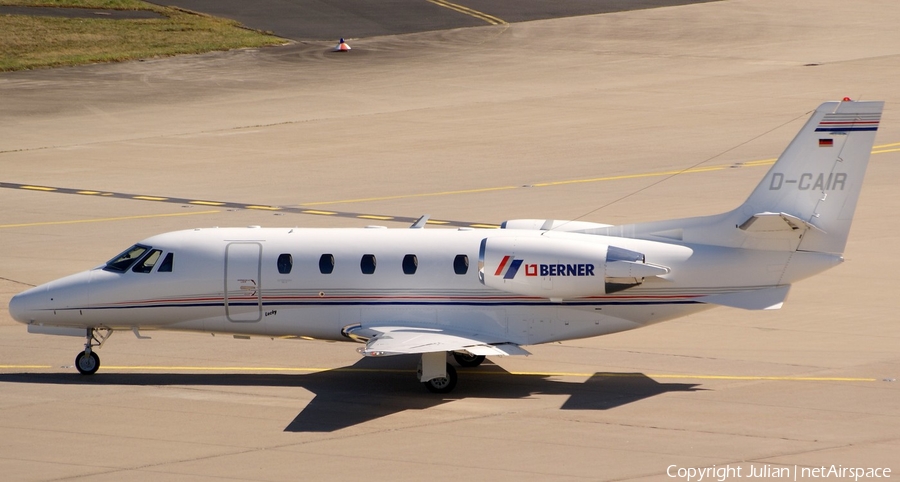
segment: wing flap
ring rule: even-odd
[[[360,328],[360,332],[364,331],[368,338],[366,346],[357,350],[365,356],[386,356],[404,354],[416,354],[445,351],[466,351],[474,355],[496,356],[529,355],[530,353],[515,344],[494,336],[482,334],[473,334],[458,332],[441,328],[433,328],[406,326],[368,326]]]
[[[465,347],[465,350],[473,355],[490,356],[527,356],[531,353],[517,345],[510,343],[501,343],[503,344],[489,345],[480,345]]]

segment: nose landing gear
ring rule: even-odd
[[[91,327],[86,329],[86,339],[84,351],[77,355],[75,361],[75,366],[81,375],[90,375],[95,373],[100,367],[100,360],[98,355],[92,351],[94,347],[100,348],[113,332],[108,328],[97,328]]]
[[[90,375],[95,373],[99,369],[100,363],[99,356],[88,348],[76,356],[75,365],[80,374],[85,375]]]

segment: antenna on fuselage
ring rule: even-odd
[[[424,214],[413,223],[410,227],[410,229],[423,229],[427,223],[428,219],[430,218],[430,214]]]

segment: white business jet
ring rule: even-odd
[[[409,229],[210,228],[172,232],[147,238],[96,268],[35,287],[13,297],[8,309],[15,320],[28,325],[28,332],[86,337],[84,349],[75,360],[81,374],[93,374],[101,364],[95,351],[113,331],[168,330],[271,337],[292,336],[361,342],[360,354],[373,357],[420,353],[419,378],[431,392],[447,393],[457,384],[457,372],[447,359],[449,352],[460,366],[476,367],[488,356],[528,355],[523,346],[610,334],[691,314],[719,305],[755,310],[781,308],[791,284],[840,264],[884,103],[844,101],[821,104],[746,201],[738,209],[718,215],[617,226],[580,222],[530,219],[505,221],[500,229],[425,229],[425,216]]]

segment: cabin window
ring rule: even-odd
[[[320,273],[325,274],[330,274],[334,271],[335,261],[333,254],[322,254],[319,260],[319,265]]]
[[[366,254],[361,257],[360,267],[363,274],[374,274],[376,267],[376,259],[374,254]]]
[[[286,253],[278,255],[277,264],[277,268],[279,273],[284,274],[288,274],[291,272],[293,264],[292,255]]]
[[[412,275],[416,273],[418,264],[417,256],[413,254],[408,254],[404,256],[402,264],[403,272],[408,275]]]
[[[106,270],[116,272],[125,272],[150,248],[142,245],[134,245],[108,262],[104,268]]]
[[[455,256],[453,264],[454,270],[457,275],[464,275],[468,272],[469,263],[468,256],[463,254]]]
[[[155,265],[159,259],[161,255],[162,251],[157,249],[151,251],[137,263],[135,265],[132,271],[138,273],[150,273]]]
[[[169,252],[165,257],[157,271],[158,272],[173,272],[173,258],[174,256],[172,252]]]

